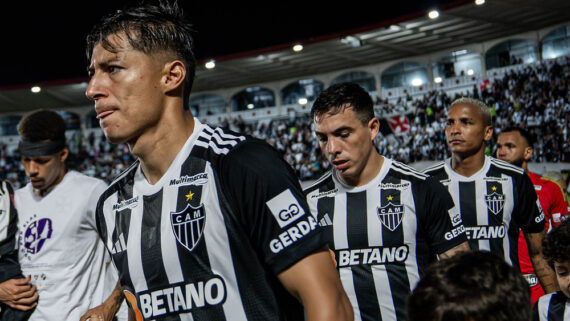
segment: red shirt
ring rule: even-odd
[[[568,215],[568,208],[558,185],[550,181],[542,179],[540,176],[531,172],[527,172],[533,184],[545,217],[545,228],[548,232],[552,227],[556,227],[560,225],[562,221],[561,217]],[[521,273],[528,279],[533,279],[537,283],[529,282],[531,285],[531,299],[533,305],[544,293],[538,282],[538,278],[534,274],[534,270],[530,259],[527,245],[522,232],[519,232],[518,251],[519,262]]]

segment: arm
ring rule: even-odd
[[[464,242],[438,255],[439,259],[444,259],[449,258],[457,254],[464,252],[469,252],[470,248],[467,242]]]
[[[542,254],[542,241],[544,237],[545,233],[544,231],[537,233],[524,233],[525,238],[528,246],[529,251],[529,255],[531,259],[533,267],[543,289],[545,293],[550,293],[559,290],[559,287],[556,281],[554,272],[547,263]]]
[[[87,311],[80,319],[80,321],[84,321],[88,320],[93,321],[111,321],[116,314],[119,310],[123,300],[124,299],[120,282],[117,282],[116,287],[107,299],[100,305]]]
[[[38,295],[35,285],[30,284],[30,277],[26,278],[10,279],[0,283],[0,301],[12,308],[24,311],[30,310],[37,305]]]
[[[307,321],[328,320],[353,320],[353,309],[345,293],[336,270],[331,259],[329,252],[325,247],[302,259],[282,272],[278,274],[278,278],[287,290],[302,303],[306,311],[306,315]]]

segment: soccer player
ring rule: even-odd
[[[530,134],[525,129],[514,127],[503,129],[497,139],[497,158],[523,168],[530,178],[545,215],[545,228],[548,232],[552,227],[560,226],[562,217],[568,214],[567,206],[560,189],[555,183],[543,179],[538,175],[528,170],[528,165],[533,153],[533,140]],[[524,278],[528,281],[531,287],[531,304],[534,304],[544,293],[534,272],[530,258],[528,254],[528,248],[523,234],[521,230],[518,240],[519,265]]]
[[[408,311],[409,321],[530,321],[531,314],[530,301],[528,285],[517,270],[510,266],[501,258],[492,253],[480,251],[474,251],[469,253],[462,253],[454,257],[435,263],[429,267],[409,298],[408,305]]]
[[[18,261],[18,253],[16,244],[17,224],[17,212],[14,206],[13,199],[14,192],[10,184],[5,180],[0,183],[0,290],[0,320],[4,321],[14,321],[27,320],[33,309],[37,304],[38,295],[35,285],[31,285],[30,278],[23,277]]]
[[[534,269],[545,292],[549,293],[556,290],[553,272],[542,258],[541,243],[544,236],[544,217],[531,181],[521,168],[485,155],[485,146],[492,136],[493,130],[490,110],[483,102],[469,98],[459,98],[452,103],[448,113],[445,131],[446,139],[452,154],[450,159],[425,170],[427,174],[432,175],[446,185],[454,201],[458,205],[467,233],[471,250],[492,251],[519,270],[518,249],[518,233],[521,228],[529,248],[529,252]]]
[[[17,127],[20,137],[19,147],[21,158],[29,183],[15,192],[15,204],[18,211],[19,246],[19,260],[23,274],[29,277],[38,290],[39,301],[30,319],[46,321],[77,320],[90,308],[99,305],[112,291],[117,279],[116,271],[111,270],[110,259],[97,232],[95,220],[95,209],[98,198],[106,188],[106,184],[101,180],[89,177],[74,171],[68,171],[65,162],[69,153],[65,140],[66,123],[55,111],[39,110],[24,116]]]
[[[195,67],[190,27],[175,4],[162,3],[158,6],[144,6],[118,11],[104,18],[88,37],[89,71],[90,79],[86,94],[93,101],[102,128],[109,142],[127,144],[138,160],[115,180],[100,199],[97,208],[97,222],[100,233],[120,273],[120,284],[112,297],[125,295],[135,320],[303,320],[303,306],[308,320],[352,320],[350,304],[343,290],[318,224],[310,214],[297,178],[276,150],[262,141],[200,123],[187,109]],[[114,306],[110,305],[87,313],[86,317],[102,314]]]
[[[556,228],[546,235],[543,247],[544,257],[555,271],[556,276],[560,291],[542,296],[534,307],[533,314],[533,320],[538,321],[553,321],[570,320],[570,221],[566,220],[563,224]]]
[[[379,131],[379,120],[374,116],[372,99],[363,88],[353,83],[342,83],[330,87],[319,95],[312,108],[311,113],[320,147],[332,166],[332,170],[305,191],[312,213],[325,230],[329,245],[333,253],[343,286],[352,304],[356,320],[405,320],[405,300],[436,253],[444,258],[462,250],[468,250],[464,228],[458,211],[449,194],[439,182],[405,165],[380,155],[374,147],[373,142]]]

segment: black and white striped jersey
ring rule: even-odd
[[[570,320],[570,299],[564,295],[563,291],[560,291],[548,294],[547,294],[539,298],[533,309],[533,321],[565,321]]]
[[[311,211],[325,231],[329,246],[333,250],[335,261],[344,288],[352,304],[355,314],[355,320],[405,320],[405,306],[407,298],[430,262],[435,258],[435,254],[440,254],[466,241],[464,230],[459,214],[445,188],[435,180],[399,162],[385,158],[379,174],[370,182],[363,186],[355,187],[347,186],[336,175],[335,171],[330,172],[305,191]]]
[[[148,184],[137,162],[123,173],[102,196],[97,207],[97,222],[100,233],[119,271],[121,284],[126,298],[139,320],[298,320],[303,318],[302,307],[282,286],[276,276],[286,268],[325,245],[325,241],[315,219],[311,216],[296,176],[277,151],[262,141],[220,129],[214,129],[195,120],[195,129],[162,178],[154,185]]]
[[[16,236],[18,229],[17,224],[18,218],[13,199],[14,192],[10,184],[6,181],[1,181],[0,184],[0,259],[10,255],[14,257],[14,263],[17,263],[17,257]]]
[[[486,156],[483,167],[476,173],[470,177],[465,177],[456,173],[451,167],[451,160],[449,159],[423,171],[434,177],[447,187],[455,203],[459,208],[471,249],[478,250],[491,251],[504,258],[506,262],[519,269],[518,250],[518,239],[519,227],[523,232],[536,233],[545,229],[544,217],[530,178],[525,174],[523,169],[492,157]]]

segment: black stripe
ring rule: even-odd
[[[317,212],[318,214],[317,221],[321,226],[324,230],[325,236],[329,245],[329,248],[334,249],[335,247],[334,242],[333,231],[333,227],[332,223],[334,219],[334,197],[325,196],[318,199],[317,204]],[[319,188],[318,193],[331,191],[335,188],[333,183],[332,188],[329,183]],[[330,219],[330,225],[321,225],[321,221]],[[328,214],[328,219],[326,218]]]
[[[350,249],[367,248],[369,247],[367,231],[367,204],[366,191],[354,193],[347,193],[347,232],[348,244]],[[360,265],[351,268],[353,275],[353,282],[358,304],[363,320],[379,320],[380,312],[375,287],[371,270],[370,265]],[[373,315],[375,318],[368,318]]]
[[[163,188],[160,191],[152,195],[147,195],[143,196],[143,210],[141,228],[141,238],[140,242],[142,261],[142,267],[149,290],[164,287],[169,284],[162,259],[161,232],[161,220],[163,193]]]
[[[177,240],[177,247],[181,267],[184,279],[187,283],[210,279],[213,273],[210,264],[206,244],[202,234],[199,241],[191,251],[183,245]],[[203,185],[194,184],[182,185],[178,188],[178,193],[176,209],[177,212],[183,211],[189,203],[193,208],[198,208],[203,205],[202,200]],[[205,160],[189,156],[184,163],[181,168],[180,176],[193,176],[198,174],[205,173],[206,165],[207,164]],[[209,320],[226,320],[222,306],[205,309],[198,309],[192,312],[194,321]],[[205,224],[208,224],[208,213],[205,213]],[[208,181],[214,180],[214,177],[208,177]]]
[[[380,205],[390,212],[396,213],[384,216],[384,220],[390,217],[389,222],[393,225],[386,224],[382,224],[382,239],[384,247],[397,247],[405,244],[404,239],[404,226],[402,222],[403,207],[401,199],[401,191],[397,189],[382,189],[380,192]],[[397,320],[406,321],[406,316],[405,310],[407,295],[410,290],[410,285],[404,263],[389,263],[385,265],[388,277],[389,284],[396,312]],[[392,176],[388,176],[382,183],[400,184],[402,179]]]
[[[551,321],[564,321],[564,314],[566,306],[565,304],[567,300],[566,300],[565,296],[560,293],[556,293],[551,296],[551,297],[548,308],[548,320]],[[558,299],[561,297],[565,297],[564,298],[563,300]]]
[[[477,226],[477,222],[476,199],[475,182],[459,182],[459,208],[463,222],[465,227],[473,227]],[[477,240],[469,240],[469,245],[472,250],[478,250],[479,246]]]

